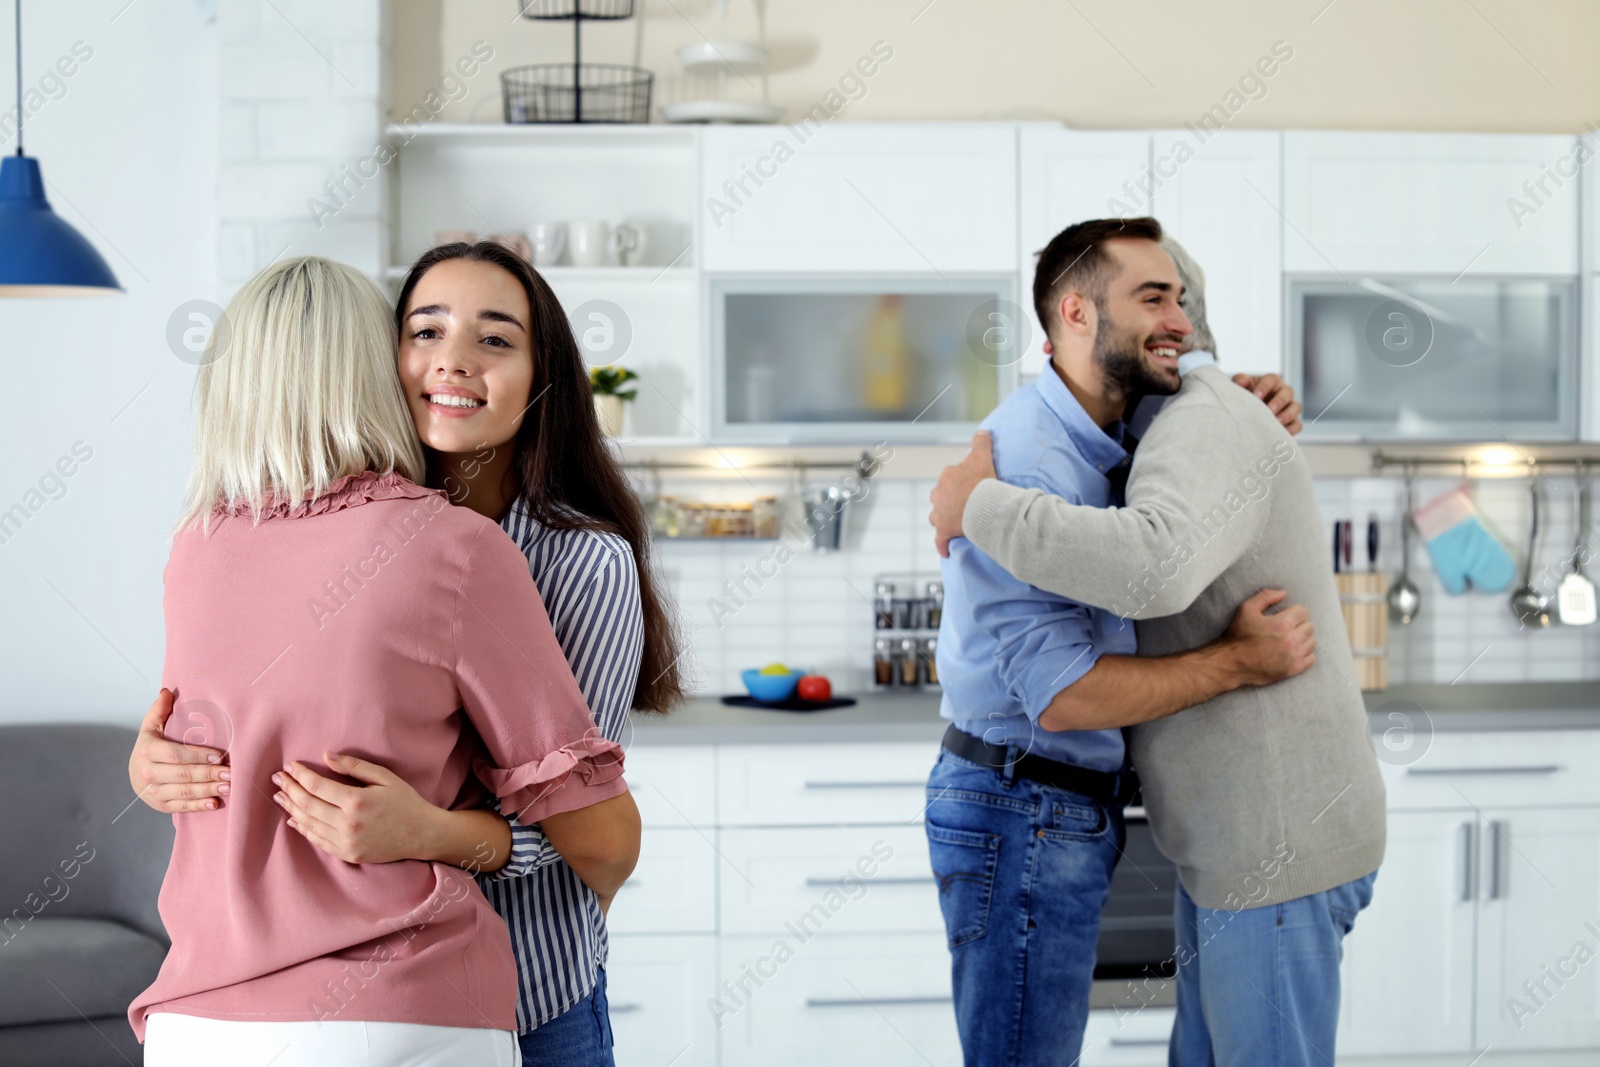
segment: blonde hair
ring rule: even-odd
[[[310,255],[272,264],[247,283],[233,298],[210,340],[196,384],[195,459],[179,529],[199,520],[205,530],[216,506],[247,507],[256,522],[271,503],[319,498],[338,478],[366,471],[395,471],[418,483],[425,477],[424,457],[396,370],[396,330],[386,299],[371,280],[350,266]]]
[[[1205,276],[1203,270],[1182,245],[1169,235],[1164,233],[1160,241],[1161,246],[1173,260],[1185,290],[1181,305],[1195,330],[1190,340],[1193,349],[1206,350],[1216,354],[1215,341],[1208,324],[1205,300]]]

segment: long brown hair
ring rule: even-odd
[[[601,432],[583,357],[563,307],[549,285],[521,256],[497,243],[451,243],[433,248],[416,261],[402,285],[395,310],[396,329],[403,331],[406,309],[418,281],[438,263],[454,260],[491,264],[511,274],[524,288],[531,312],[531,336],[538,388],[537,399],[512,440],[515,491],[524,499],[531,517],[548,529],[610,532],[624,539],[631,548],[637,570],[643,616],[643,653],[632,706],[641,711],[666,712],[684,700],[683,677],[679,667],[681,638],[652,570],[649,530],[643,508]]]

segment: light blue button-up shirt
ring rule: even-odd
[[[1032,754],[1110,773],[1120,769],[1125,755],[1120,729],[1052,732],[1040,727],[1037,720],[1056,694],[1086,675],[1103,653],[1133,655],[1136,649],[1134,625],[1108,612],[1046,592],[1017,579],[962,537],[951,542],[949,558],[942,562],[945,600],[937,657],[943,690],[941,715],[969,733],[995,744],[1010,744]],[[1001,481],[1059,496],[1072,503],[1104,507],[1123,503],[1110,475],[1129,461],[1120,421],[1105,431],[1096,425],[1051,367],[1040,378],[1007,397],[981,425],[993,435],[996,469]]]

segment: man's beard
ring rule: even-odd
[[[1177,393],[1179,384],[1161,374],[1148,364],[1144,349],[1135,337],[1117,331],[1116,324],[1104,309],[1100,309],[1093,353],[1094,362],[1103,374],[1108,392],[1119,394],[1123,399],[1132,400],[1149,395],[1168,396]],[[1181,342],[1173,341],[1173,346],[1181,349]]]

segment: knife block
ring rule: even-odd
[[[1387,687],[1388,628],[1389,618],[1386,594],[1390,580],[1386,574],[1374,572],[1335,574],[1343,617],[1356,668],[1356,680],[1361,690],[1381,690]]]

